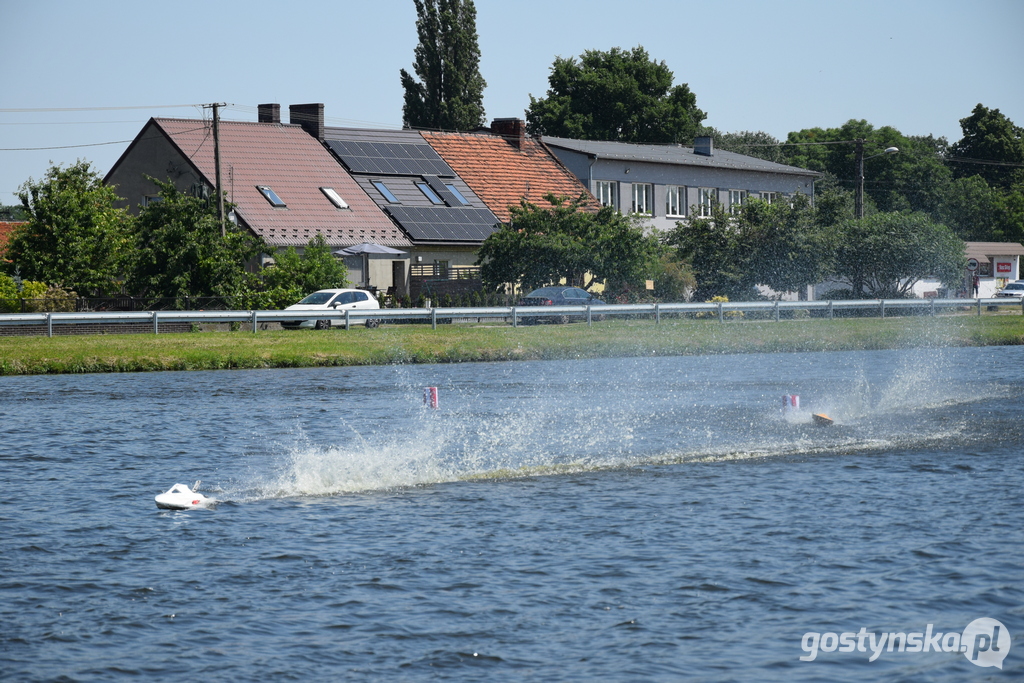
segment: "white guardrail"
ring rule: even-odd
[[[740,313],[763,313],[778,321],[786,311],[819,311],[821,317],[833,318],[837,311],[864,310],[884,318],[887,312],[913,310],[920,314],[934,315],[944,309],[974,309],[981,316],[982,309],[1010,306],[1021,308],[1024,314],[1024,301],[1006,298],[945,299],[922,299],[684,303],[674,303],[577,306],[452,307],[448,308],[370,309],[335,311],[282,311],[278,310],[99,312],[63,312],[0,314],[0,325],[46,325],[48,336],[53,336],[53,325],[96,323],[149,323],[156,334],[161,323],[237,323],[251,326],[253,333],[257,332],[260,323],[311,320],[343,320],[345,328],[368,321],[383,323],[399,320],[418,320],[430,323],[435,330],[438,323],[469,319],[508,319],[513,326],[538,322],[539,318],[583,318],[588,324],[607,317],[628,315],[652,317],[659,324],[663,314],[701,314],[705,317],[717,317],[721,323]]]

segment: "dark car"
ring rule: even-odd
[[[551,286],[534,290],[518,301],[518,306],[573,306],[602,305],[606,303],[580,287],[564,286]],[[569,322],[570,315],[558,315],[543,319],[551,322],[563,324]],[[542,318],[524,318],[524,322],[539,322]],[[603,320],[603,315],[598,317]]]

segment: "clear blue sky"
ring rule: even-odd
[[[791,131],[812,127],[835,127],[852,118],[895,127],[905,134],[931,134],[955,141],[961,137],[959,122],[980,102],[1024,126],[1024,0],[777,0],[769,3],[750,0],[545,0],[476,0],[487,118],[522,116],[531,95],[543,97],[554,56],[577,56],[586,49],[642,46],[673,70],[677,83],[688,83],[711,125],[723,131],[762,130],[782,139]],[[66,164],[83,157],[105,174],[127,146],[130,141],[150,116],[201,117],[202,110],[188,105],[218,101],[229,103],[224,119],[256,120],[256,104],[324,102],[329,125],[400,127],[402,100],[398,69],[412,66],[416,15],[412,0],[267,2],[263,0],[180,0],[171,4],[116,0],[0,0],[0,204],[14,204],[16,188],[30,177],[41,178],[51,161]],[[100,108],[104,111],[15,111],[11,110]],[[28,151],[22,149],[74,145],[96,146]]]

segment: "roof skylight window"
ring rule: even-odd
[[[462,193],[453,184],[445,183],[444,185],[461,204],[465,205],[469,205],[470,203]]]
[[[389,203],[400,203],[396,197],[382,181],[371,181],[373,185]]]
[[[345,201],[332,187],[320,187],[321,192],[339,209],[348,209],[349,205]]]
[[[416,185],[432,204],[441,205],[443,201],[426,182],[417,182]]]
[[[257,186],[257,188],[270,203],[274,207],[286,208],[285,202],[268,186]]]

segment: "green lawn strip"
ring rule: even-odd
[[[441,325],[434,331],[427,325],[391,325],[372,330],[360,327],[349,330],[311,331],[211,332],[150,335],[146,334],[0,338],[0,375],[365,365],[451,362],[771,352],[865,350],[900,348],[1024,344],[1024,315],[957,316],[785,320],[781,322],[735,319],[721,324],[716,320],[664,319],[660,325],[651,320],[609,320],[593,324],[511,326],[496,324]]]

